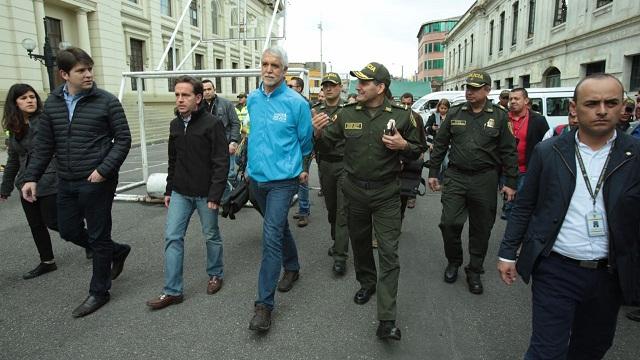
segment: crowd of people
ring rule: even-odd
[[[184,239],[192,214],[197,210],[206,247],[207,294],[216,294],[224,284],[223,238],[218,226],[218,212],[236,182],[244,180],[262,217],[262,253],[254,311],[248,329],[261,332],[270,330],[276,291],[289,292],[299,278],[300,265],[288,218],[293,197],[298,194],[297,226],[308,225],[309,168],[315,156],[332,242],[327,252],[333,259],[332,272],[338,277],[345,275],[350,243],[355,274],[360,286],[352,298],[356,304],[366,304],[375,294],[377,309],[377,338],[401,340],[396,303],[400,270],[399,239],[405,208],[414,206],[423,166],[428,167],[428,189],[441,192],[442,213],[440,226],[447,265],[443,272],[443,282],[454,283],[463,264],[469,293],[483,294],[482,276],[498,203],[498,191],[504,198],[502,217],[508,222],[496,264],[503,282],[511,285],[519,275],[532,285],[532,335],[525,359],[600,359],[612,344],[620,305],[640,303],[640,213],[633,210],[640,195],[640,99],[627,98],[620,80],[608,74],[591,75],[578,82],[570,106],[568,124],[550,129],[544,116],[532,110],[526,88],[503,90],[496,105],[487,98],[492,84],[490,73],[479,70],[470,72],[465,79],[466,102],[452,107],[445,98],[439,102],[434,113],[425,120],[411,110],[413,95],[406,93],[396,103],[390,91],[391,75],[383,64],[373,62],[349,74],[358,79],[357,92],[343,102],[341,76],[330,71],[321,80],[323,98],[315,105],[301,95],[305,83],[297,76],[287,81],[288,58],[285,50],[277,46],[266,49],[261,58],[261,84],[248,95],[239,94],[237,106],[216,95],[214,82],[183,75],[175,79],[176,114],[169,126],[167,183],[164,201],[167,211],[164,250],[164,283],[160,295],[145,302],[149,308],[157,310],[183,302]],[[60,237],[86,249],[94,264],[88,296],[71,314],[82,318],[109,302],[111,283],[122,271],[131,247],[111,239],[111,210],[119,170],[131,147],[131,137],[122,105],[112,94],[98,88],[93,80],[93,59],[81,49],[72,47],[59,52],[57,62],[64,84],[53,90],[43,105],[37,92],[27,84],[15,84],[8,91],[2,126],[10,132],[7,164],[0,189],[0,202],[6,200],[16,186],[41,262],[23,276],[26,280],[57,270],[48,229],[60,232]],[[468,260],[465,265],[461,236],[465,222],[469,224]],[[246,167],[236,173],[236,157],[246,159]],[[637,310],[628,317],[640,321]]]

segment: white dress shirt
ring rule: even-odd
[[[604,221],[601,225],[605,231],[604,236],[589,236],[586,217],[589,212],[593,211],[593,200],[588,190],[576,157],[576,185],[565,218],[553,247],[552,251],[577,260],[591,260],[608,258],[608,233],[607,216],[604,203],[603,194],[606,182],[598,193],[596,199],[595,210],[602,215]],[[583,160],[585,169],[594,192],[598,181],[598,180],[617,135],[613,135],[602,148],[594,151],[587,145],[580,142],[578,138],[578,132],[576,132],[575,140]]]

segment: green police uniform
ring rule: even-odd
[[[483,264],[496,214],[498,177],[501,169],[506,178],[506,186],[515,189],[517,173],[517,156],[515,140],[509,129],[507,113],[487,99],[483,110],[478,113],[473,112],[470,104],[466,103],[452,107],[436,136],[430,163],[429,178],[438,177],[439,170],[445,155],[449,150],[449,166],[445,173],[441,200],[443,209],[440,226],[444,242],[445,254],[450,264],[460,266],[463,262],[463,254],[461,240],[461,234],[468,212],[469,222],[469,245],[470,261],[467,270],[477,274],[483,272]]]
[[[357,279],[363,288],[377,290],[378,320],[395,320],[397,288],[399,274],[398,241],[401,227],[399,185],[398,176],[401,170],[400,154],[409,159],[416,159],[425,149],[421,143],[415,121],[410,110],[403,105],[395,104],[385,99],[381,107],[372,112],[361,104],[347,104],[334,117],[332,122],[323,132],[322,141],[333,144],[344,141],[344,168],[346,175],[343,185],[348,215],[348,228],[354,256],[354,265]],[[409,144],[404,151],[394,151],[387,148],[381,140],[389,119],[395,119],[397,130]],[[378,241],[378,253],[380,268],[380,276],[377,275],[372,246],[372,226]]]
[[[331,251],[334,261],[337,263],[345,264],[347,257],[349,236],[347,226],[347,222],[346,213],[344,207],[344,198],[342,188],[344,173],[343,157],[344,153],[344,139],[331,145],[324,142],[317,142],[315,149],[319,172],[321,175],[320,180],[328,215],[328,220],[331,226],[331,237],[333,241]],[[313,110],[327,114],[330,118],[334,118],[339,110],[343,107],[343,103],[340,99],[338,106],[330,107],[323,103],[314,104]]]

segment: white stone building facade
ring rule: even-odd
[[[4,85],[0,90],[1,103],[10,84],[22,81],[45,93],[50,90],[46,68],[38,62],[28,58],[26,51],[21,44],[23,39],[30,38],[37,42],[34,53],[42,54],[45,35],[45,24],[42,18],[47,17],[47,28],[51,44],[56,50],[59,42],[64,41],[84,49],[92,56],[95,62],[94,70],[95,80],[100,87],[117,94],[123,72],[156,69],[178,20],[188,0],[0,0],[0,58],[0,74]],[[177,64],[181,63],[196,42],[202,38],[219,39],[212,42],[203,42],[188,56],[182,70],[207,69],[258,68],[264,41],[221,41],[222,39],[237,38],[254,37],[265,37],[275,1],[263,0],[194,0],[184,20],[179,26],[175,44]],[[221,78],[216,81],[220,95],[234,100],[238,93],[250,91],[256,87],[258,78]],[[160,101],[173,101],[173,96],[167,79],[145,79],[145,99]],[[125,98],[134,96],[133,84],[127,82]],[[162,65],[163,69],[172,69],[172,59],[170,55]],[[280,22],[273,27],[272,34],[281,34]],[[238,31],[238,14],[241,24],[247,24],[246,30]]]
[[[479,0],[474,3],[448,35],[445,41],[445,90],[460,90],[465,74],[473,69],[483,69],[491,75],[494,89],[507,89],[520,86],[527,87],[547,87],[574,86],[582,77],[595,72],[605,72],[618,76],[627,91],[640,91],[640,1],[636,0]]]

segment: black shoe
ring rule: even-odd
[[[116,256],[114,256],[112,266],[111,274],[112,280],[115,280],[122,272],[126,258],[127,258],[132,248],[128,245],[124,244],[122,246],[125,248],[121,253]]]
[[[458,265],[449,263],[446,268],[444,274],[444,281],[448,283],[453,283],[457,280],[458,274],[458,270],[459,266]]]
[[[86,259],[93,259],[93,250],[90,248],[85,248],[85,251]]]
[[[472,271],[467,271],[467,280],[469,291],[474,294],[478,295],[483,293],[483,286],[481,281],[480,274]]]
[[[57,265],[54,263],[40,263],[36,268],[26,273],[22,276],[25,280],[34,278],[44,274],[50,272],[57,270]]]
[[[330,247],[328,250],[328,256],[332,257],[334,255],[334,251],[333,247]]]
[[[261,304],[257,304],[255,307],[255,313],[250,322],[249,329],[253,331],[265,332],[269,330],[271,323],[271,311],[265,305]]]
[[[289,271],[285,270],[281,280],[279,282],[277,288],[278,291],[283,292],[288,292],[293,287],[293,283],[298,280],[300,274],[296,271]]]
[[[401,333],[400,329],[395,326],[395,321],[380,321],[378,328],[376,332],[376,336],[380,339],[384,339],[401,340]]]
[[[110,298],[109,293],[104,297],[97,297],[93,295],[89,295],[84,301],[83,303],[73,310],[72,315],[75,318],[82,317],[92,313],[97,310],[108,302],[109,302]]]
[[[372,295],[376,292],[375,288],[371,289],[364,288],[360,288],[356,293],[354,297],[354,302],[361,305],[367,303]]]
[[[332,268],[334,275],[339,276],[344,276],[346,272],[346,263],[342,261],[336,261],[333,266]]]
[[[626,314],[627,318],[634,321],[640,322],[640,310],[634,310],[636,311],[631,311]]]
[[[317,197],[321,197],[325,195],[324,194],[321,188],[320,190],[319,190],[317,195],[319,196]]]

